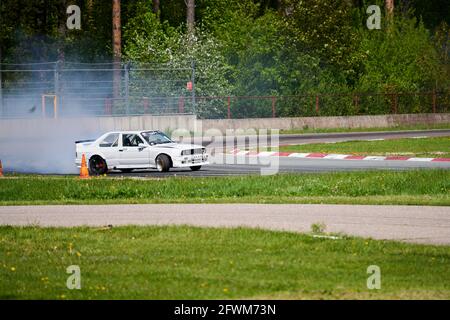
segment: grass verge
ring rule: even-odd
[[[324,143],[282,146],[278,149],[283,152],[296,152],[305,153],[310,152],[348,154],[357,155],[378,155],[422,157],[441,158],[450,158],[450,137],[435,137],[431,138],[414,138],[394,139],[371,141],[352,141],[333,143]]]
[[[428,170],[335,172],[329,173],[283,174],[268,176],[210,177],[206,178],[194,177],[175,177],[168,179],[112,179],[103,177],[81,180],[76,177],[32,176],[15,176],[0,179],[0,205],[77,204],[150,203],[318,203],[375,204],[436,205],[450,205],[450,170]]]
[[[447,269],[450,264],[450,247],[417,245],[393,242],[369,240],[347,237],[337,240],[319,238],[293,233],[240,228],[234,229],[220,229],[185,227],[129,227],[111,228],[66,228],[0,227],[0,299],[188,299],[285,298],[306,299],[310,298],[415,299],[450,299],[450,274]],[[72,265],[79,265],[81,273],[81,290],[69,290],[66,286],[67,277],[66,268]],[[381,268],[381,290],[367,290],[367,267],[375,264]]]

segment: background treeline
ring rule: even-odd
[[[422,92],[434,90],[447,93],[450,86],[449,39],[450,7],[448,0],[409,0],[395,1],[395,11],[392,18],[387,17],[383,0],[199,0],[195,1],[195,33],[187,33],[185,0],[122,0],[122,59],[150,63],[164,63],[170,66],[190,66],[192,61],[196,61],[196,95],[201,96],[255,96],[266,95],[285,96],[324,93],[364,93]],[[112,2],[103,0],[65,1],[58,0],[2,0],[0,26],[1,62],[27,62],[65,60],[69,61],[98,62],[112,61]],[[82,30],[69,32],[65,27],[67,17],[65,10],[69,4],[79,4],[82,14]],[[382,10],[381,30],[368,30],[366,26],[367,6],[378,3]],[[281,103],[277,112],[285,115],[296,115],[295,109]],[[223,112],[221,107],[216,110],[210,108],[208,113]],[[421,105],[418,101],[414,112],[420,112]],[[374,108],[381,104],[374,102]],[[330,106],[329,113],[335,112]]]

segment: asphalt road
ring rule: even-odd
[[[443,168],[450,169],[450,162],[430,162],[358,160],[306,159],[280,157],[278,164],[276,159],[270,159],[272,163],[268,164],[269,159],[258,159],[259,163],[251,164],[250,161],[256,160],[247,157],[227,155],[223,154],[224,146],[222,142],[211,143],[211,139],[206,139],[203,143],[210,150],[214,149],[217,153],[213,158],[211,166],[205,166],[201,171],[193,172],[189,169],[172,169],[167,173],[159,173],[155,170],[137,170],[129,174],[124,174],[120,172],[110,172],[109,177],[118,177],[122,176],[139,178],[144,177],[159,177],[186,176],[201,177],[258,174],[262,172],[262,168],[272,167],[271,172],[316,172],[362,170],[372,169],[401,170],[424,168]],[[279,145],[325,142],[333,142],[355,140],[365,140],[421,137],[450,136],[450,130],[428,130],[381,132],[324,133],[316,134],[279,135]],[[23,151],[29,152],[26,148],[16,150],[14,171],[26,173],[44,172],[51,173],[53,172],[29,169],[30,162],[26,156],[19,154]],[[242,141],[236,137],[231,137],[232,144],[225,146],[227,150],[254,146],[255,137]],[[61,173],[76,173],[71,153],[67,159],[59,160],[67,170],[57,171]],[[6,164],[4,169],[7,173],[9,168]],[[46,167],[50,166],[44,163],[41,167]],[[26,168],[18,171],[17,167]]]
[[[355,236],[420,243],[450,245],[450,207],[402,206],[327,205],[287,204],[150,204],[146,205],[54,206],[12,206],[0,207],[0,225],[21,225],[60,226],[69,227],[73,226],[140,225],[189,225],[207,227],[235,227],[242,226],[275,230],[284,230],[298,232],[311,232],[311,224],[321,222],[325,224],[327,232],[342,233]]]
[[[220,143],[207,139],[203,141],[204,145],[219,152],[212,158],[211,165],[204,167],[201,171],[193,172],[189,169],[172,169],[167,173],[159,173],[154,170],[138,170],[128,174],[123,174],[119,172],[112,172],[109,176],[154,177],[188,176],[199,177],[259,174],[263,171],[267,173],[267,168],[272,166],[271,172],[290,173],[339,171],[387,169],[388,170],[402,170],[426,168],[441,168],[450,169],[450,162],[432,162],[357,160],[309,159],[279,157],[279,160],[272,159],[270,165],[267,159],[254,160],[244,156],[233,156],[219,153],[226,149],[253,147],[256,139],[253,135],[244,142],[235,137],[228,138],[233,143],[226,146],[222,143],[223,136],[219,139]],[[279,145],[350,141],[357,140],[369,140],[429,137],[450,136],[450,130],[443,129],[441,130],[422,130],[406,131],[331,133],[307,134],[295,134],[279,135]],[[259,161],[259,163],[250,163],[250,161]]]
[[[419,130],[374,132],[359,132],[337,133],[308,134],[296,135],[282,135],[279,142],[288,144],[293,143],[295,144],[305,142],[309,143],[332,142],[364,140],[387,139],[413,138],[416,137],[435,137],[450,136],[450,129],[441,129],[437,130]]]
[[[109,177],[159,177],[182,176],[202,177],[215,176],[225,176],[269,173],[291,173],[314,172],[348,171],[361,170],[398,170],[421,169],[439,168],[450,169],[450,162],[426,162],[404,161],[391,160],[389,161],[367,160],[344,160],[322,159],[295,158],[283,157],[251,158],[243,156],[223,155],[216,155],[220,163],[203,167],[200,171],[193,172],[189,169],[172,169],[166,173],[160,173],[155,170],[137,170],[128,174],[124,174],[120,172],[110,172]],[[260,162],[255,164],[250,164],[250,160]]]
[[[346,141],[393,139],[427,137],[435,137],[450,136],[450,129],[437,129],[435,130],[419,130],[397,131],[358,132],[330,133],[295,134],[281,134],[278,138],[280,145],[300,144],[341,142]],[[214,137],[214,139],[210,137],[205,137],[201,143],[211,148],[216,148],[225,147],[225,142],[228,142],[227,149],[236,148],[251,147],[255,145],[255,141],[257,141],[257,136],[248,136],[244,139],[238,136],[231,136],[229,137]],[[190,143],[196,141],[186,140],[184,142]]]

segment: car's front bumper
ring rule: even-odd
[[[207,154],[196,157],[192,156],[181,156],[176,158],[172,158],[172,164],[174,168],[178,168],[196,166],[200,166],[209,165],[208,156]]]

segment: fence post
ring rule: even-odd
[[[275,118],[276,116],[276,100],[277,100],[276,96],[273,96],[272,99],[272,118]]]
[[[129,62],[124,66],[125,72],[125,89],[126,115],[129,115],[130,111],[129,96],[129,78],[130,64]]]
[[[144,111],[143,109],[144,114],[147,114],[148,113],[149,105],[149,99],[147,97],[143,97],[143,103]]]
[[[107,115],[111,115],[112,113],[112,109],[111,100],[108,96],[106,99],[105,97],[104,104],[104,114]]]
[[[59,100],[57,95],[55,95],[54,100],[54,118],[57,119],[58,115],[58,106]]]
[[[2,56],[1,45],[0,48],[0,117],[2,117],[5,113],[4,107],[3,104],[2,87]]]
[[[192,61],[192,65],[191,63],[192,69],[191,81],[192,83],[192,102],[193,114],[196,115],[196,109],[195,86],[195,70],[196,64],[195,66],[195,61]]]
[[[231,119],[231,98],[232,97],[228,96],[227,101],[227,118],[230,119]]]
[[[359,96],[356,94],[353,99],[354,99],[354,103],[355,111],[356,114],[359,114]]]
[[[41,97],[42,101],[41,100],[42,104],[42,117],[45,118],[46,116],[46,112],[45,99],[45,95],[42,95],[42,99]]]
[[[60,94],[59,81],[59,68],[61,60],[59,60],[55,62],[54,73],[54,93],[57,98]],[[56,110],[58,103],[57,101],[55,104],[55,118],[56,116]]]
[[[318,115],[320,110],[319,107],[319,95],[316,95],[316,99],[315,110],[317,115]]]
[[[4,116],[5,114],[4,106],[3,104],[2,87],[2,77],[1,64],[0,67],[0,117]]]
[[[393,110],[394,114],[397,114],[398,112],[397,106],[398,102],[398,97],[397,93],[393,93],[392,96],[392,102]]]
[[[184,112],[184,96],[180,96],[179,101],[179,110],[178,110],[180,114],[183,114]]]
[[[434,87],[432,94],[432,109],[433,113],[436,113],[436,103],[437,97],[436,90]]]
[[[395,99],[395,95],[393,93],[390,93],[386,95],[389,96],[391,101],[391,114],[396,114],[397,112],[396,113]]]

